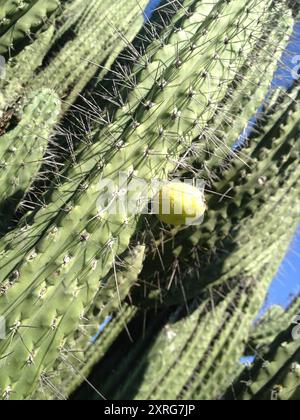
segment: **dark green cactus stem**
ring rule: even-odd
[[[45,69],[39,74],[33,85],[34,89],[45,85],[50,86],[57,91],[66,103],[65,107],[66,109],[76,100],[77,96],[98,71],[100,64],[108,71],[120,52],[127,47],[139,31],[143,24],[142,10],[147,5],[147,0],[143,0],[138,3],[134,0],[122,0],[118,2],[114,2],[107,0],[97,0],[92,3],[90,12],[83,18],[78,21],[76,25],[74,39],[69,40],[65,45],[49,63]],[[86,2],[80,2],[77,7],[82,7],[82,3],[86,6]],[[101,72],[101,79],[105,73]]]
[[[99,327],[98,317],[90,315],[88,318],[91,326],[84,327],[75,333],[80,336],[75,335],[73,340],[69,340],[67,344],[61,350],[61,354],[53,370],[48,372],[42,373],[39,386],[36,393],[31,398],[35,400],[55,400],[68,399],[71,394],[83,383],[89,383],[87,378],[90,373],[92,368],[101,360],[119,335],[123,332],[127,325],[137,312],[136,308],[123,303],[121,308],[113,317],[107,326],[99,336],[97,341],[92,344],[91,339],[90,330],[94,335]],[[101,397],[101,387],[100,390],[93,389],[98,396]]]
[[[100,368],[96,368],[94,373],[91,375],[91,379],[97,388],[100,387],[99,379],[101,378],[101,389],[106,398],[111,399],[116,391],[121,388],[124,383],[130,376],[134,372],[133,385],[135,392],[138,387],[138,382],[136,378],[142,372],[136,371],[137,365],[141,368],[144,366],[138,362],[144,357],[149,346],[161,331],[162,328],[170,317],[170,313],[166,312],[144,311],[146,312],[137,311],[132,321],[128,326],[128,330],[124,330],[122,334],[116,340],[101,361]],[[87,397],[84,387],[77,395],[79,399]],[[90,399],[99,399],[98,393],[90,393],[89,389],[88,394]],[[127,394],[132,399],[134,395],[130,389],[127,389]],[[178,308],[178,312],[182,313],[182,308]],[[123,342],[124,348],[121,347]],[[142,334],[143,339],[140,339]],[[129,330],[130,336],[128,337]],[[119,384],[118,388],[116,384]]]
[[[78,360],[74,360],[74,356],[70,358],[70,352],[72,355],[72,350],[67,351],[64,359],[60,366],[64,365],[65,371],[65,380],[61,382],[61,378],[59,378],[59,383],[57,389],[61,390],[62,394],[68,397],[87,379],[93,367],[102,359],[116,339],[125,329],[136,313],[137,309],[124,303],[123,303],[121,309],[116,313],[108,327],[99,337],[95,344],[87,346],[85,341],[81,340],[83,351],[80,356],[80,364]],[[74,369],[74,364],[79,366],[75,370],[74,375],[70,375],[70,367]],[[101,388],[97,393],[98,397],[102,395],[104,399],[106,396],[101,394]],[[74,348],[77,349],[78,341],[77,339],[74,343]]]
[[[275,306],[271,307],[261,319],[257,322],[253,328],[249,341],[248,348],[248,353],[251,354],[263,351],[267,348],[280,332],[286,329],[290,326],[292,321],[295,320],[298,315],[300,315],[300,298],[298,297],[292,302],[286,310],[280,306]]]
[[[23,1],[17,0],[1,0],[0,7],[0,54],[13,53],[18,44],[26,38],[30,39],[31,34],[41,27],[45,21],[59,6],[59,0],[27,0]]]
[[[33,92],[31,96],[20,113],[20,121],[17,126],[0,138],[0,231],[5,228],[14,214],[25,194],[29,189],[34,179],[36,178],[43,161],[54,126],[57,124],[61,109],[60,100],[54,92],[48,89],[44,89],[39,92]]]
[[[269,350],[262,355],[254,364],[252,368],[246,370],[226,394],[226,399],[251,400],[299,400],[300,396],[300,354],[299,333],[297,337],[293,336],[294,325],[277,336],[273,342],[269,345]]]
[[[83,0],[70,0],[65,2],[64,3],[61,12],[56,19],[57,30],[55,34],[55,40],[57,41],[63,36],[70,31],[77,33],[79,29],[82,25],[86,27],[87,19],[91,19],[92,15],[97,9],[99,6],[99,0],[91,0],[88,4]]]
[[[241,285],[228,294],[226,299],[218,305],[215,299],[218,293],[212,295],[212,302],[208,299],[193,313],[187,317],[177,322],[172,321],[166,325],[150,349],[143,349],[144,354],[136,368],[122,385],[117,388],[114,398],[119,399],[127,398],[135,387],[135,381],[140,382],[139,375],[142,371],[143,381],[139,384],[136,399],[182,399],[185,392],[191,391],[191,386],[203,380],[209,371],[209,367],[213,364],[213,360],[225,346],[225,343],[236,326],[247,298]],[[232,358],[235,364],[242,352],[243,345],[239,346],[235,343],[235,351],[239,354],[231,353]],[[224,377],[230,381],[230,374],[224,368]],[[246,330],[241,328],[236,332],[242,336]],[[196,369],[201,365],[201,371]],[[123,363],[127,363],[126,358]],[[240,339],[241,344],[244,340]],[[175,319],[173,314],[171,318]]]
[[[298,18],[299,16],[300,8],[300,4],[299,0],[287,0],[287,2],[288,6],[292,9],[294,16]]]
[[[24,90],[27,84],[32,81],[36,69],[41,65],[45,55],[47,52],[54,33],[54,27],[50,26],[45,32],[40,34],[38,38],[30,45],[24,48],[24,50],[16,57],[12,58],[6,63],[4,76],[2,80],[0,78],[0,119],[6,111],[10,109],[21,96],[24,95]]]

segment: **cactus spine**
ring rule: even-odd
[[[114,2],[104,0],[92,2],[93,6],[87,17],[79,19],[76,25],[76,36],[66,44],[50,62],[46,68],[39,74],[33,85],[35,88],[49,84],[54,89],[64,98],[67,107],[76,99],[78,95],[97,72],[100,65],[108,71],[114,60],[116,58],[114,50],[121,52],[140,30],[143,22],[141,13],[141,9],[146,5],[147,1],[144,0],[138,5],[135,0],[129,1],[122,0],[117,7]],[[86,4],[82,0],[79,5]],[[111,54],[114,59],[111,63]]]

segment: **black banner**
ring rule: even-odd
[[[178,416],[185,417],[200,416],[200,401],[183,402],[173,401],[161,402],[163,401],[122,401],[108,402],[102,401],[101,404],[103,407],[103,415],[108,417],[113,415],[118,416],[125,416],[131,418],[135,418],[139,416]]]

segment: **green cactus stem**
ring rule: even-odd
[[[259,357],[252,367],[244,372],[236,382],[230,389],[226,395],[226,399],[251,400],[299,400],[300,394],[300,354],[299,337],[294,337],[293,332],[295,326],[290,326],[288,329],[279,334],[269,346],[269,350],[262,354],[263,357]]]
[[[59,0],[27,0],[23,1],[17,0],[7,0],[9,1],[2,0],[0,10],[0,54],[4,54],[13,52],[20,42],[26,38],[30,39],[32,33],[41,27],[48,17],[59,7]]]
[[[15,57],[10,59],[6,64],[3,79],[0,79],[0,118],[11,108],[13,107],[18,99],[23,96],[26,86],[34,77],[35,70],[41,65],[46,54],[54,34],[54,27],[50,26],[46,31],[40,34],[38,38]]]
[[[86,17],[79,20],[76,25],[75,36],[69,41],[64,46],[50,61],[45,69],[44,68],[33,83],[34,88],[38,88],[45,85],[50,86],[64,99],[66,109],[75,101],[78,95],[92,78],[95,76],[101,66],[108,71],[118,54],[120,52],[127,47],[140,30],[143,24],[142,9],[147,4],[147,0],[143,0],[138,3],[134,0],[127,1],[123,0],[117,3],[106,0],[97,0],[92,3],[93,7]],[[106,74],[103,71],[101,78]]]
[[[137,308],[128,305],[124,301],[130,290],[135,284],[142,267],[145,249],[143,245],[138,245],[132,250],[130,250],[124,258],[112,272],[103,283],[104,294],[100,293],[95,299],[92,307],[86,315],[82,326],[75,332],[74,336],[67,340],[61,352],[61,356],[55,364],[52,371],[45,373],[45,377],[41,379],[43,386],[40,387],[34,398],[47,398],[56,399],[62,396],[69,397],[90,373],[93,367],[105,354],[108,349],[137,312]],[[98,327],[111,318],[112,319],[107,328],[100,333]],[[49,378],[48,387],[46,378]],[[72,371],[70,376],[70,366]],[[61,372],[57,376],[56,372]]]
[[[5,228],[14,214],[25,194],[29,189],[34,179],[36,178],[43,161],[48,145],[49,140],[54,127],[57,123],[61,108],[60,101],[57,95],[51,90],[45,89],[39,92],[34,92],[21,112],[20,121],[17,126],[0,138],[0,205],[0,229]]]

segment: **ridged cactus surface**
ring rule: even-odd
[[[11,58],[5,65],[5,76],[0,82],[1,91],[0,94],[0,118],[10,109],[11,109],[17,100],[24,95],[24,87],[33,79],[35,70],[42,64],[45,55],[54,33],[54,27],[50,26],[47,30],[40,35],[38,39],[31,44],[25,47],[21,53],[16,57]]]
[[[262,318],[257,321],[252,330],[248,345],[248,350],[249,354],[253,354],[253,352],[263,352],[271,343],[281,331],[288,329],[291,324],[295,325],[295,332],[300,314],[300,300],[297,296],[285,311],[284,307],[273,305]]]
[[[5,56],[5,71],[0,80],[0,320],[5,320],[6,336],[0,340],[0,398],[7,400],[68,399],[74,392],[75,398],[102,399],[212,400],[233,399],[299,399],[299,343],[290,337],[289,316],[297,317],[298,299],[287,311],[275,309],[259,321],[254,322],[266,297],[272,280],[287,250],[300,218],[299,84],[295,82],[289,91],[271,88],[272,79],[292,33],[297,4],[283,0],[227,0],[163,2],[151,21],[144,22],[143,15],[148,0],[106,0],[30,1],[0,0],[0,53]],[[182,182],[186,179],[203,181],[206,210],[201,224],[172,226],[162,222],[162,215],[144,214],[151,201],[163,193],[153,180]],[[258,360],[245,372],[239,359],[253,351],[269,362],[264,364]],[[119,205],[124,194],[134,208]],[[114,185],[113,191],[105,191],[107,180]],[[141,181],[137,190],[130,186]]]
[[[59,99],[55,93],[47,89],[38,92],[34,92],[28,103],[20,113],[20,121],[17,126],[2,136],[0,146],[0,182],[1,186],[0,193],[1,198],[0,205],[0,226],[5,227],[9,220],[16,210],[24,196],[37,176],[43,162],[53,128],[58,121],[61,105]]]
[[[118,55],[132,40],[142,27],[143,21],[141,10],[148,2],[144,0],[138,3],[134,0],[130,1],[126,0],[119,1],[117,8],[116,3],[106,0],[94,0],[85,16],[77,16],[77,21],[75,27],[75,33],[71,38],[58,52],[41,72],[38,76],[33,85],[38,88],[42,86],[47,85],[56,90],[68,105],[75,101],[77,96],[91,79],[100,71],[101,78],[107,73]],[[76,10],[87,9],[86,2],[82,0],[76,6]]]
[[[2,0],[0,6],[0,54],[13,52],[16,46],[23,40],[30,39],[32,33],[42,26],[50,15],[57,9],[60,3],[59,0]]]
[[[229,400],[233,393],[235,399],[244,400],[299,400],[300,384],[299,380],[300,370],[300,360],[299,339],[294,339],[293,334],[293,327],[289,327],[287,330],[278,335],[275,339],[269,346],[268,350],[263,353],[261,358],[256,361],[252,368],[246,370],[232,387],[227,396]]]

